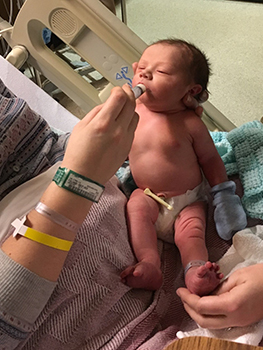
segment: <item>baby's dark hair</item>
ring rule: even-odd
[[[163,44],[176,46],[182,48],[182,53],[185,59],[185,63],[186,71],[196,84],[201,84],[202,90],[196,97],[198,100],[204,90],[208,92],[207,88],[209,77],[211,74],[210,63],[204,52],[203,52],[198,48],[194,45],[190,43],[180,39],[172,38],[163,39],[153,42],[150,46],[157,44]]]

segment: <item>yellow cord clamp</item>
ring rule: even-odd
[[[152,192],[151,191],[149,188],[146,188],[144,191],[145,194],[151,197],[161,204],[165,206],[168,210],[173,210],[173,206],[172,206],[166,202],[161,198],[157,196],[157,195]]]

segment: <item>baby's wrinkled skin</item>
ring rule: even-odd
[[[133,65],[134,72],[133,85],[142,84],[146,86],[146,91],[137,101],[136,111],[139,115],[139,121],[129,158],[131,170],[135,181],[139,189],[133,192],[128,204],[128,222],[131,233],[131,241],[139,264],[124,270],[121,275],[122,280],[132,287],[151,289],[158,289],[162,283],[162,278],[159,256],[157,252],[153,226],[158,216],[159,208],[156,202],[143,194],[143,190],[148,187],[156,194],[161,195],[167,198],[183,194],[199,185],[203,180],[203,173],[211,186],[228,180],[224,166],[205,125],[193,110],[188,110],[182,100],[186,94],[196,95],[202,91],[201,85],[195,83],[185,71],[180,48],[162,44],[154,44],[146,49],[139,62]],[[208,257],[204,241],[205,231],[205,207],[203,202],[197,202],[182,210],[176,223],[175,241],[180,251],[184,268],[190,260],[202,260],[207,261]],[[202,295],[211,292],[219,283],[222,276],[218,271],[218,267],[209,263],[200,268],[192,268],[187,272],[185,281],[188,288],[193,292]],[[207,280],[207,288],[204,288],[204,280]],[[135,218],[138,212],[142,217]]]

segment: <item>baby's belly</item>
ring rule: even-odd
[[[150,162],[150,164],[146,164],[142,165],[137,163],[135,164],[131,164],[131,169],[133,177],[138,187],[144,189],[148,187],[155,193],[159,195],[161,194],[166,197],[170,197],[179,195],[184,193],[188,190],[194,189],[197,186],[202,182],[203,178],[198,162],[190,165],[187,161],[180,167],[173,164],[164,162],[160,164],[154,164],[154,162]]]

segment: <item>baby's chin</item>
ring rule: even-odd
[[[174,114],[184,111],[187,108],[183,105],[173,106],[167,106],[166,104],[158,103],[154,102],[156,101],[151,101],[147,100],[145,96],[142,95],[137,101],[141,104],[142,104],[150,111],[154,113],[165,114],[165,115]]]

